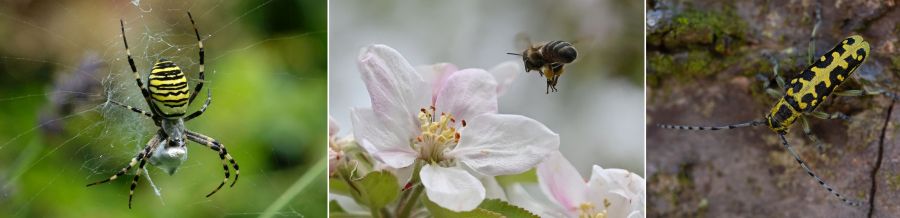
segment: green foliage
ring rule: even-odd
[[[423,197],[422,201],[433,217],[440,218],[444,217],[448,218],[467,217],[479,217],[492,218],[497,217],[536,218],[540,217],[529,211],[517,206],[509,204],[510,203],[497,199],[485,199],[478,207],[471,211],[459,212],[455,212],[442,207],[431,201],[427,197]]]
[[[526,218],[527,217],[538,218],[540,217],[523,208],[513,205],[512,205],[507,202],[497,199],[485,199],[478,207],[478,208],[502,214],[503,216],[508,217]]]
[[[358,180],[353,182],[359,186],[361,192],[352,192],[354,199],[361,200],[364,205],[367,205],[371,208],[381,208],[392,202],[397,198],[400,191],[397,178],[392,173],[385,171],[378,171],[370,173]]]
[[[500,213],[494,212],[481,208],[477,208],[471,211],[463,212],[455,212],[444,208],[432,202],[426,197],[422,198],[423,203],[434,218],[457,218],[461,217],[480,218],[498,218],[505,217]]]
[[[536,168],[533,168],[525,172],[519,174],[507,175],[495,176],[498,183],[505,186],[510,184],[517,183],[537,183],[538,179],[536,173]]]

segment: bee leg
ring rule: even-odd
[[[558,92],[558,89],[556,88],[557,82],[558,84],[559,74],[556,74],[553,79],[553,81],[551,85],[551,90],[552,88],[553,92]]]
[[[820,153],[825,151],[824,150],[825,146],[824,145],[815,134],[812,133],[809,122],[808,121],[805,117],[801,117],[800,116],[803,129],[803,132],[809,139],[817,148]]]
[[[549,94],[551,85],[551,81],[549,80],[547,80],[546,91],[545,89],[545,94]]]

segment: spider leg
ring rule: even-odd
[[[220,158],[223,162],[223,167],[225,171],[225,177],[221,184],[217,188],[207,195],[207,197],[211,196],[219,190],[227,181],[229,177],[229,172],[228,168],[226,164],[226,160],[230,163],[235,171],[235,178],[230,187],[234,186],[239,177],[239,167],[235,160],[231,156],[227,151],[224,145],[218,142],[214,139],[210,137],[189,130],[185,130],[186,135],[188,139],[195,142],[206,146],[213,150],[218,152]]]
[[[185,122],[197,117],[201,115],[207,109],[211,102],[211,93],[210,89],[207,89],[207,98],[204,104],[199,110],[187,116],[184,120]]]
[[[138,108],[133,107],[119,102],[112,100],[108,100],[111,102],[116,105],[121,106],[132,111],[142,114],[148,117],[153,118],[153,117],[152,113],[144,111]]]
[[[135,158],[132,158],[131,162],[124,168],[112,176],[104,180],[92,183],[85,185],[88,187],[95,185],[102,184],[114,180],[128,172],[132,168],[140,162],[139,169],[143,168],[146,160],[155,149],[164,137],[161,131],[160,131],[148,142],[143,151],[138,154]],[[135,188],[140,174],[140,170],[137,170],[137,174],[133,180],[130,188],[129,201],[129,208],[131,208],[131,204],[133,193]]]
[[[120,20],[120,26],[122,34],[123,42],[125,46],[127,56],[129,64],[136,82],[136,83],[141,90],[141,92],[146,102],[153,112],[158,112],[155,108],[150,99],[150,93],[148,89],[144,85],[141,79],[136,67],[133,59],[131,55],[130,49],[127,42],[127,38],[125,37],[124,22],[123,20]]]
[[[814,173],[809,167],[792,148],[788,142],[783,134],[778,134],[783,143],[784,148],[789,151],[789,152],[794,158],[797,163],[805,170],[808,175],[812,177],[824,188],[829,192],[838,198],[843,202],[848,205],[853,206],[861,206],[862,202],[851,200],[846,198],[835,190]]]
[[[198,42],[199,52],[199,80],[197,85],[195,89],[190,96],[188,106],[192,103],[197,95],[202,89],[204,83],[205,77],[205,72],[204,62],[205,52],[202,41],[201,41],[198,30],[190,12],[187,12],[192,25],[195,32],[196,38]]]
[[[130,186],[129,197],[129,201],[128,205],[130,210],[131,208],[133,196],[141,174],[146,162],[147,158],[146,157],[142,159],[141,160],[138,168]],[[144,156],[148,156],[150,155],[146,155]],[[152,152],[152,149],[151,151],[148,152]]]
[[[139,153],[136,157],[132,159],[128,166],[122,169],[111,177],[104,180],[92,183],[87,185],[87,187],[91,186],[105,183],[114,180],[123,175],[135,165],[137,165],[139,161],[148,157],[156,146],[157,146],[162,139],[162,135],[158,133],[155,137],[151,139],[145,147],[143,151]]]

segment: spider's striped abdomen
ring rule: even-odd
[[[776,132],[783,132],[803,113],[812,112],[840,85],[848,78],[866,58],[870,51],[869,45],[861,36],[855,35],[846,39],[818,59],[789,83],[784,97],[771,110],[766,117],[768,126]]]
[[[165,59],[161,59],[157,61],[152,69],[148,79],[149,89],[152,101],[160,111],[162,116],[173,118],[183,116],[186,112],[190,94],[187,79],[179,67],[172,62]]]

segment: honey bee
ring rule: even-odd
[[[545,77],[547,81],[546,95],[551,91],[558,92],[556,87],[559,78],[564,71],[564,65],[573,62],[577,56],[577,51],[570,42],[562,41],[552,41],[541,44],[531,44],[527,37],[522,37],[528,45],[527,49],[520,53],[506,53],[510,55],[522,56],[526,73],[534,70],[539,72],[541,76]]]

